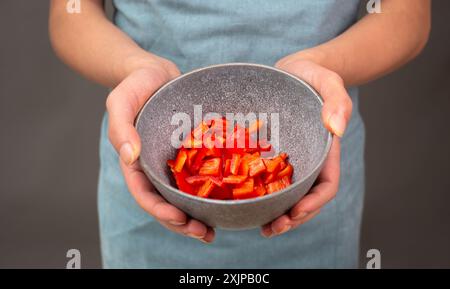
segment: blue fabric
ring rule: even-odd
[[[354,112],[347,131],[342,140],[340,188],[336,198],[326,205],[316,218],[297,229],[280,236],[269,239],[261,237],[258,229],[238,232],[217,230],[215,243],[207,245],[193,239],[180,236],[167,230],[140,208],[129,193],[119,168],[118,157],[107,137],[108,118],[106,114],[102,126],[100,148],[101,166],[99,180],[99,212],[103,263],[105,268],[329,268],[356,267],[358,263],[359,237],[364,190],[364,127],[358,109],[358,88],[352,88],[349,92],[354,103]],[[115,23],[145,49],[171,60],[184,72],[207,65],[228,62],[249,62],[273,65],[279,58],[299,50],[319,44],[335,37],[355,22],[359,0],[289,0],[273,1],[243,0],[214,1],[188,0],[135,0],[125,1],[119,0],[114,2],[116,8]]]

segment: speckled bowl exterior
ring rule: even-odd
[[[147,176],[165,199],[191,216],[213,227],[235,230],[248,229],[264,225],[287,211],[308,192],[318,175],[330,148],[332,137],[322,124],[321,117],[322,100],[316,92],[305,82],[286,72],[267,66],[243,63],[230,63],[203,68],[185,74],[173,80],[162,87],[150,98],[141,111],[136,121],[136,126],[142,141],[142,149],[140,163]],[[230,112],[235,113],[279,113],[279,140],[280,150],[288,153],[290,163],[294,166],[293,184],[284,190],[258,198],[243,200],[217,200],[201,198],[183,193],[177,189],[166,161],[175,158],[176,149],[171,146],[170,138],[176,126],[171,125],[171,118],[175,112],[186,112],[193,119],[193,105],[202,105],[203,115],[209,112],[224,113]]]

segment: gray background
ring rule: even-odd
[[[67,260],[65,254],[70,247],[82,250],[82,267],[100,267],[98,227],[96,207],[96,184],[98,165],[98,139],[100,123],[107,90],[86,81],[59,62],[51,51],[47,34],[48,1],[11,0],[0,2],[0,34],[2,38],[0,46],[0,254],[0,268],[47,267],[64,268]],[[433,4],[433,29],[429,44],[421,56],[397,72],[363,87],[361,109],[367,128],[367,186],[360,261],[365,264],[365,252],[371,248],[378,248],[382,254],[382,266],[390,268],[405,267],[420,267],[425,268],[450,267],[450,214],[448,209],[450,180],[450,136],[448,127],[450,111],[450,49],[448,17],[450,1],[435,0]]]

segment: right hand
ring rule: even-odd
[[[164,226],[170,230],[180,234],[192,237],[204,242],[211,243],[214,238],[214,230],[197,220],[191,219],[182,211],[170,204],[159,194],[143,172],[137,160],[140,154],[141,148],[140,138],[134,126],[134,121],[141,108],[152,94],[160,87],[170,80],[180,75],[178,68],[170,61],[164,59],[133,72],[120,83],[109,95],[106,102],[107,109],[109,116],[109,137],[110,141],[119,154],[121,168],[129,190],[139,205]]]

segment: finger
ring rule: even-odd
[[[172,231],[179,234],[194,238],[207,243],[212,242],[214,238],[214,230],[208,227],[202,223],[194,219],[190,219],[186,224],[177,226],[166,222],[160,222],[163,226]]]
[[[293,219],[292,224],[292,228],[290,229],[295,229],[309,221],[315,217],[319,214],[321,210],[319,209],[317,210],[312,212],[308,214],[303,218],[295,221]]]
[[[267,238],[271,237],[273,234],[272,228],[271,227],[271,223],[267,224],[263,226],[262,225],[261,231],[261,235]]]
[[[214,229],[210,228],[208,228],[208,230],[204,238],[202,239],[201,240],[206,243],[210,243],[213,242],[213,241],[215,237],[215,233]]]
[[[154,73],[150,70],[145,69],[141,69],[134,72],[118,85],[108,96],[106,104],[109,117],[109,137],[111,142],[119,154],[121,159],[127,164],[133,163],[139,156],[141,148],[140,138],[134,126],[134,121],[136,116],[143,105],[154,92],[167,81],[166,76],[161,73]]]
[[[322,117],[324,124],[330,132],[342,137],[345,131],[347,124],[350,119],[352,110],[352,102],[348,94],[342,79],[338,74],[310,61],[302,60],[289,62],[282,61],[278,64],[278,68],[282,69],[295,75],[310,84],[316,89],[323,99],[324,103],[322,111]]]
[[[311,189],[309,193],[302,198],[291,210],[290,217],[295,220],[301,219],[310,213],[319,209],[328,202],[335,197],[339,187],[340,165],[340,142],[338,137],[334,137],[330,151],[325,162],[322,170],[318,177],[316,185]]]
[[[130,166],[127,165],[121,160],[121,167],[129,190],[136,201],[144,210],[157,219],[175,225],[181,225],[187,223],[187,217],[185,213],[165,201],[163,197],[158,194],[153,186],[142,171],[138,163],[135,163]]]
[[[291,228],[291,220],[289,216],[285,214],[276,219],[270,223],[263,226],[262,229],[261,234],[266,237],[270,237],[276,234],[281,234],[287,231]]]
[[[273,222],[264,226],[263,227],[261,233],[264,237],[270,237],[283,234],[293,229],[297,228],[301,225],[307,222],[316,216],[320,213],[320,209],[315,211],[308,214],[304,217],[298,220],[293,220],[286,215],[280,217]]]

